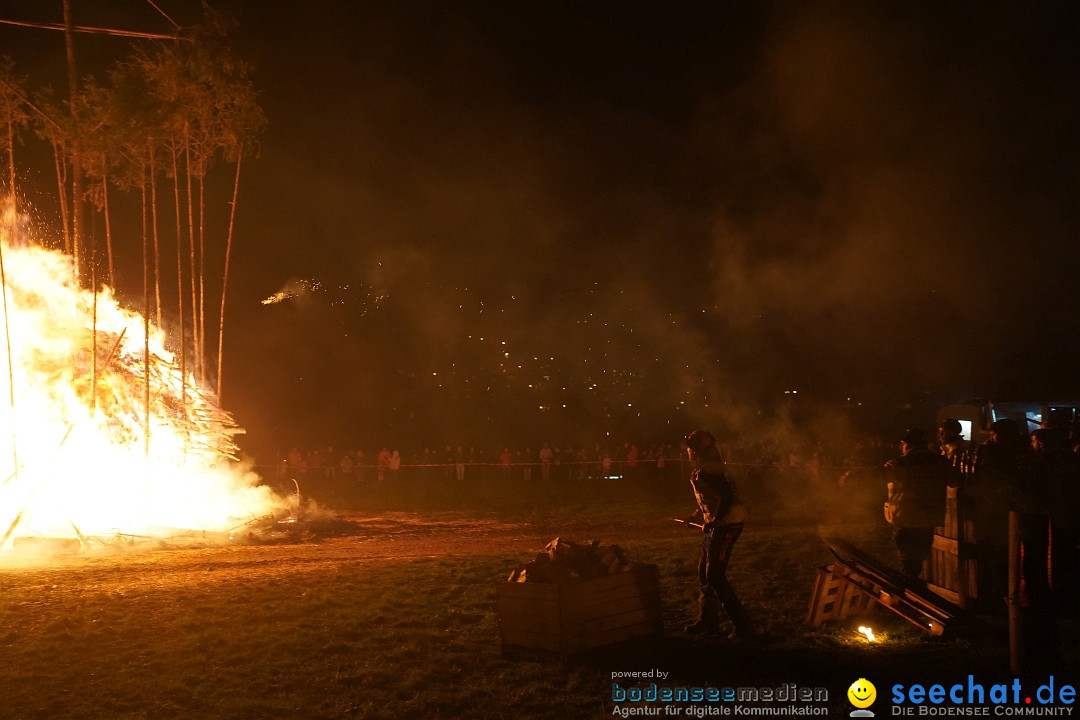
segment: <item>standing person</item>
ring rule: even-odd
[[[978,569],[977,591],[979,607],[992,613],[1006,609],[1004,601],[1008,590],[1008,539],[1009,515],[1030,463],[1030,450],[1024,446],[1017,424],[1011,419],[1001,419],[991,424],[990,437],[976,449],[974,474],[965,486],[965,494],[971,499],[976,545],[975,549]]]
[[[338,464],[340,475],[340,477],[347,481],[352,481],[354,478],[354,468],[353,464],[352,453],[346,452],[341,457]]]
[[[963,437],[961,424],[958,419],[950,418],[939,423],[938,433],[939,452],[954,466],[959,466],[967,459],[971,449],[971,443]]]
[[[456,480],[459,484],[464,482],[466,470],[466,456],[462,446],[458,445],[456,449],[455,454],[456,461],[454,467]]]
[[[667,452],[663,443],[657,444],[655,455],[655,463],[656,475],[660,478],[664,478],[666,474],[666,468]]]
[[[538,457],[541,467],[541,472],[542,480],[545,484],[550,481],[551,473],[551,467],[553,462],[554,452],[546,441],[539,450]]]
[[[1031,437],[1032,455],[1030,468],[1016,504],[1021,512],[1021,538],[1023,545],[1023,572],[1030,605],[1049,604],[1051,580],[1049,559],[1052,555],[1050,546],[1051,528],[1051,486],[1075,485],[1078,480],[1076,456],[1068,446],[1067,437],[1061,428],[1045,427],[1034,431]]]
[[[443,464],[444,480],[448,482],[452,480],[455,476],[455,469],[457,465],[457,459],[451,445],[446,445],[443,460]]]
[[[1080,460],[1069,444],[1068,428],[1054,427],[1036,431],[1036,467],[1046,468],[1045,498],[1050,520],[1050,581],[1055,610],[1061,617],[1074,619],[1080,616]]]
[[[504,478],[508,478],[510,476],[512,461],[512,455],[510,449],[505,446],[500,454],[500,466],[502,469],[502,474]]]
[[[391,497],[400,497],[400,485],[399,483],[402,458],[399,450],[395,449],[390,451],[385,459],[385,466],[383,470],[383,479],[387,481],[388,491]]]
[[[957,485],[958,475],[945,457],[930,450],[924,432],[916,427],[904,431],[900,444],[901,455],[887,462],[884,467],[888,496],[885,506],[885,518],[893,527],[893,538],[900,556],[901,568],[905,576],[913,580],[920,577],[924,563],[929,559],[935,527],[944,525],[947,485]]]
[[[1056,665],[1058,649],[1057,615],[1059,598],[1052,593],[1051,560],[1059,560],[1061,538],[1054,538],[1056,547],[1051,548],[1051,485],[1060,485],[1062,481],[1072,486],[1078,481],[1076,457],[1069,446],[1064,428],[1044,427],[1033,431],[1031,438],[1032,453],[1029,466],[1013,499],[1013,509],[1019,513],[1019,523],[1024,604],[1022,639],[1029,664],[1043,666],[1048,670]]]
[[[583,446],[576,448],[574,459],[575,468],[574,475],[574,479],[578,482],[584,482],[588,477],[589,469],[590,465],[587,452]]]
[[[699,560],[698,575],[700,586],[700,607],[698,620],[684,628],[687,634],[695,635],[718,630],[719,624],[719,613],[722,608],[735,627],[730,637],[741,639],[753,635],[754,629],[750,617],[726,575],[734,545],[741,533],[746,512],[734,483],[727,475],[713,435],[707,431],[695,430],[686,437],[687,454],[692,466],[690,480],[703,524],[703,538]]]
[[[285,461],[286,475],[286,479],[295,481],[306,472],[305,462],[301,453],[298,448],[293,447],[286,456]]]
[[[625,459],[626,467],[626,472],[625,474],[628,479],[636,480],[638,477],[638,467],[640,456],[640,449],[636,443],[629,443],[627,447]]]
[[[522,457],[521,467],[522,465],[523,480],[526,484],[531,483],[533,470],[532,453],[531,448],[526,448]]]
[[[391,458],[391,453],[388,447],[384,446],[377,455],[377,478],[380,482],[384,480],[386,472],[390,464]]]

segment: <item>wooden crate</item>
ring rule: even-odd
[[[641,636],[662,634],[658,566],[637,563],[632,569],[592,579],[563,584],[499,582],[496,589],[497,614],[503,653],[546,651],[566,656],[579,651],[602,646]]]
[[[961,607],[978,598],[977,568],[973,543],[969,542],[975,536],[971,520],[964,511],[964,500],[958,488],[951,487],[947,489],[945,522],[943,526],[936,529],[929,559],[923,569],[923,577],[927,580],[928,588],[945,599]]]

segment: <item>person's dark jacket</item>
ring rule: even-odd
[[[952,484],[954,469],[946,458],[929,450],[914,450],[886,463],[885,468],[888,496],[885,514],[893,526],[919,528],[936,527],[944,524],[947,485]]]

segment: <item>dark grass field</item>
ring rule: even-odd
[[[872,492],[834,488],[788,488],[790,499],[802,491],[803,503],[771,503],[778,486],[745,489],[756,511],[736,549],[729,575],[761,625],[762,637],[749,643],[712,636],[690,639],[680,631],[695,613],[698,536],[670,521],[692,509],[685,479],[645,477],[620,482],[593,480],[526,485],[494,476],[457,489],[438,481],[343,487],[309,481],[304,492],[326,511],[273,539],[258,538],[233,544],[136,547],[104,554],[77,554],[19,567],[8,557],[0,571],[0,718],[588,718],[613,716],[612,674],[661,669],[672,686],[825,688],[829,716],[848,716],[847,688],[858,678],[872,679],[883,697],[894,684],[962,682],[970,674],[984,684],[1010,679],[1007,635],[998,627],[934,638],[885,610],[817,628],[805,623],[816,568],[832,559],[821,536],[838,536],[890,561],[891,547]],[[659,565],[664,634],[565,657],[502,655],[494,600],[496,584],[555,537],[620,544],[631,559]],[[1061,656],[1052,669],[1058,683],[1077,683],[1076,629],[1065,626],[1060,633]],[[870,645],[855,632],[859,623],[871,623],[880,640]],[[878,717],[889,711],[880,699]]]

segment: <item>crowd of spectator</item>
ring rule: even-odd
[[[568,480],[589,477],[610,477],[644,473],[665,475],[671,471],[671,462],[681,456],[678,445],[671,443],[654,443],[644,446],[630,441],[612,450],[600,442],[591,447],[561,447],[542,442],[535,447],[515,448],[492,448],[445,445],[441,448],[428,447],[404,454],[398,449],[384,446],[376,452],[367,452],[363,449],[337,450],[333,446],[302,452],[295,447],[282,459],[278,470],[279,476],[290,478],[310,477],[331,478],[348,482],[391,481],[403,478],[440,478],[461,482],[473,477],[497,474],[531,480]]]
[[[303,451],[295,447],[282,457],[276,472],[280,480],[318,478],[351,483],[398,481],[410,479],[441,479],[458,482],[478,477],[518,478],[525,481],[582,480],[589,478],[650,478],[685,477],[685,449],[681,442],[663,441],[644,442],[626,441],[614,444],[596,441],[590,446],[555,446],[545,442],[521,448],[448,445],[403,452],[394,446],[383,446],[378,450],[340,449],[330,446]],[[836,480],[846,468],[878,465],[896,453],[895,445],[876,437],[843,443],[775,443],[740,441],[721,445],[720,449],[731,469],[751,482],[773,474],[800,473],[814,482]]]

